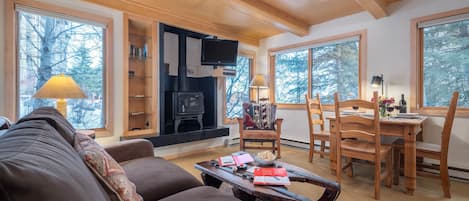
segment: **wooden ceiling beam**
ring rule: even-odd
[[[279,29],[285,31],[290,32],[299,36],[306,36],[309,32],[309,24],[293,16],[292,16],[285,12],[263,2],[258,0],[231,0],[232,4],[241,8],[242,13],[243,12],[249,15],[253,16],[257,18],[270,23]]]
[[[386,3],[384,0],[355,0],[359,5],[377,19],[382,18],[388,16],[386,9],[387,4]]]
[[[242,34],[237,33],[233,33],[233,31],[224,28],[212,23],[198,19],[194,19],[174,14],[164,10],[138,3],[140,1],[128,0],[83,0],[85,1],[114,9],[133,14],[147,17],[155,20],[156,21],[179,27],[206,34],[215,35],[227,39],[238,40],[243,43],[255,46],[259,46],[259,39],[261,38],[256,38]]]

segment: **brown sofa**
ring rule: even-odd
[[[98,201],[119,200],[105,185],[101,184],[86,166],[72,146],[75,129],[53,108],[40,108],[20,120],[9,128],[6,133],[0,136],[0,201],[27,201],[31,200],[64,201],[80,201],[89,200]],[[163,159],[154,157],[152,144],[148,141],[140,139],[121,142],[105,148],[108,153],[123,166],[129,178],[136,186],[137,191],[146,201],[161,200],[168,201],[185,200],[200,201],[204,200],[223,201],[238,200],[232,195],[226,194],[212,187],[205,186],[190,174],[179,167]]]

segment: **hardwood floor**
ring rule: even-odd
[[[413,196],[404,194],[404,186],[402,182],[399,186],[393,186],[392,189],[382,186],[381,193],[381,201],[392,200],[427,201],[448,200],[461,201],[465,201],[469,200],[469,184],[455,181],[451,181],[451,187],[452,199],[444,199],[439,179],[417,177],[417,188]],[[338,200],[343,201],[373,201],[374,190],[373,185],[373,178],[374,170],[372,165],[360,165],[354,165],[354,171],[355,175],[352,179],[346,176],[342,177],[342,191]],[[302,167],[328,179],[335,180],[335,175],[330,174],[328,157],[321,158],[316,154],[312,164],[308,162],[308,150],[282,145],[282,157],[280,160],[286,162]],[[225,147],[205,152],[198,152],[194,154],[170,160],[192,174],[200,180],[200,172],[194,168],[194,164],[201,161],[214,159],[220,156],[226,155],[239,150],[239,145]],[[306,184],[294,183],[288,188],[292,191],[301,194],[314,200],[318,198],[322,192],[322,188]],[[260,150],[247,150],[252,153],[256,153]],[[227,186],[221,186],[223,187],[227,189]]]

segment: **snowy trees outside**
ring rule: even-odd
[[[312,93],[313,97],[319,92],[322,104],[334,104],[334,93],[338,91],[342,100],[347,100],[360,98],[358,94],[359,90],[359,41],[357,40],[335,44],[312,48]]]
[[[237,61],[237,66],[226,67],[228,68],[232,68],[236,70],[236,76],[232,77],[226,77],[225,81],[226,99],[226,107],[225,118],[232,119],[238,117],[242,117],[243,114],[242,105],[245,102],[249,102],[249,94],[250,72],[251,59],[247,57],[238,56]]]
[[[18,11],[18,73],[19,71],[18,83],[19,95],[18,93],[19,117],[23,116],[35,109],[44,106],[55,106],[55,100],[51,99],[37,99],[32,97],[44,84],[52,75],[64,74],[72,76],[88,97],[85,99],[72,99],[68,100],[68,119],[74,127],[79,129],[104,128],[104,65],[103,61],[104,49],[104,37],[105,29],[101,26],[55,15],[39,14],[34,12]]]
[[[336,92],[340,93],[342,99],[353,99],[358,98],[359,48],[359,40],[353,40],[344,42],[328,44],[321,46],[311,48],[312,82],[312,95],[319,93],[321,97],[321,101],[326,104],[333,104],[334,100],[332,95]],[[308,89],[308,50],[302,50],[293,52],[276,54],[275,59],[275,98],[277,103],[301,104],[305,102],[304,97]]]
[[[298,51],[285,53],[279,53],[275,55],[275,102],[277,103],[296,104],[305,103],[304,95],[307,94],[308,86],[308,50],[302,50]]]
[[[424,73],[423,94],[424,106],[437,107],[447,107],[453,91],[458,91],[460,95],[458,102],[458,107],[469,107],[469,20],[464,20],[455,22],[427,27],[423,29],[423,65]]]

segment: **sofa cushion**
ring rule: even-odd
[[[59,134],[71,145],[73,145],[74,136],[75,130],[73,126],[63,117],[61,113],[54,108],[50,107],[43,107],[35,110],[29,114],[20,119],[17,123],[19,123],[31,120],[45,120],[49,124],[56,129]]]
[[[135,189],[135,185],[128,179],[125,172],[119,164],[99,145],[92,139],[86,135],[81,133],[75,133],[75,148],[86,164],[93,172],[97,178],[98,178],[104,183],[111,189],[117,193],[121,201],[142,201],[141,195],[138,195]]]
[[[158,200],[184,190],[202,185],[196,178],[181,168],[161,158],[147,157],[128,161],[122,165],[130,180],[135,183],[138,193],[147,201]]]
[[[22,201],[36,200],[59,201],[81,201],[85,200],[102,201],[108,201],[109,199],[106,192],[86,166],[74,149],[59,133],[44,120],[30,120],[13,125],[6,134],[0,136],[0,200],[5,201],[21,200]]]
[[[159,201],[179,201],[183,200],[200,201],[239,201],[238,199],[233,196],[233,194],[227,193],[222,192],[217,189],[213,187],[207,186],[202,186],[200,187],[192,188],[170,196],[165,198]]]

